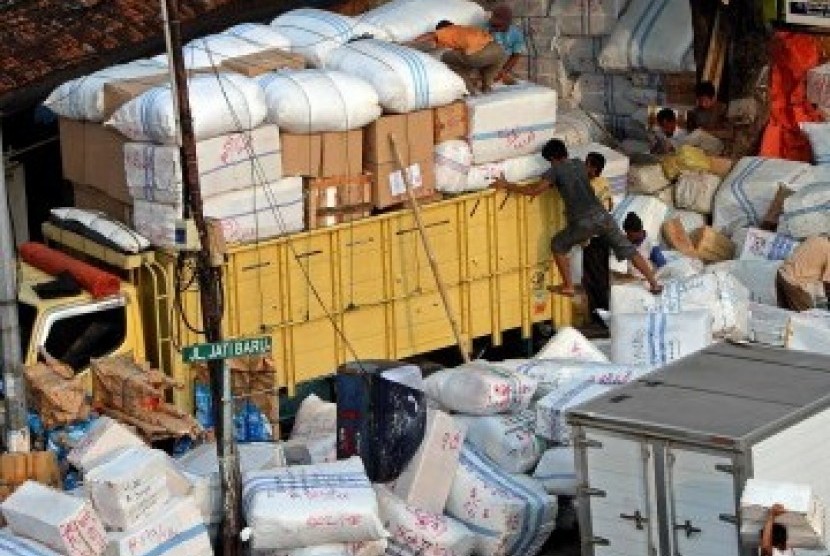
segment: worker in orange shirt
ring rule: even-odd
[[[460,25],[456,25],[449,21],[443,20],[437,24],[434,32],[427,33],[415,39],[415,42],[433,42],[437,47],[448,49],[441,57],[442,61],[463,78],[470,93],[474,95],[477,91],[474,80],[475,72],[479,73],[481,80],[481,92],[490,92],[493,83],[502,70],[508,58],[507,52],[497,43],[489,32],[478,27]]]

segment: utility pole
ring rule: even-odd
[[[5,176],[5,162],[3,154],[2,126],[0,123],[0,350],[2,354],[0,361],[3,377],[6,416],[5,447],[10,452],[29,452],[30,446],[27,417],[26,393],[23,375],[19,322],[17,308],[17,267],[15,243],[8,201],[8,194]]]
[[[167,41],[174,101],[178,110],[180,150],[185,217],[192,217],[197,228],[201,249],[197,255],[197,268],[204,332],[208,342],[219,342],[223,339],[222,324],[223,311],[222,302],[222,270],[210,256],[211,242],[203,210],[192,118],[190,110],[187,76],[183,59],[179,5],[177,0],[162,0],[162,13]],[[240,511],[240,478],[239,465],[232,424],[232,404],[229,371],[223,361],[208,361],[210,389],[213,401],[214,421],[224,515],[222,526],[222,556],[235,556],[239,553]]]

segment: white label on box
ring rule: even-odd
[[[389,174],[389,185],[391,195],[396,196],[402,195],[406,193],[406,185],[401,171],[397,171]],[[421,172],[420,165],[416,163],[410,166],[406,170],[412,189],[421,187],[423,184],[423,180]]]

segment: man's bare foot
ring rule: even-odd
[[[575,293],[575,289],[574,286],[569,286],[561,284],[554,286],[549,286],[547,290],[552,293],[567,297],[574,297]]]

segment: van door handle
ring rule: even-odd
[[[611,542],[607,539],[602,537],[594,536],[588,541],[588,544],[599,546],[609,546]]]
[[[620,518],[626,520],[635,522],[635,527],[639,530],[643,530],[643,524],[648,522],[648,518],[643,517],[638,509],[633,515],[620,514]]]
[[[690,520],[686,520],[685,523],[679,525],[675,523],[674,528],[676,530],[680,530],[685,531],[686,537],[689,538],[694,534],[698,534],[702,532],[702,530],[693,526]]]

